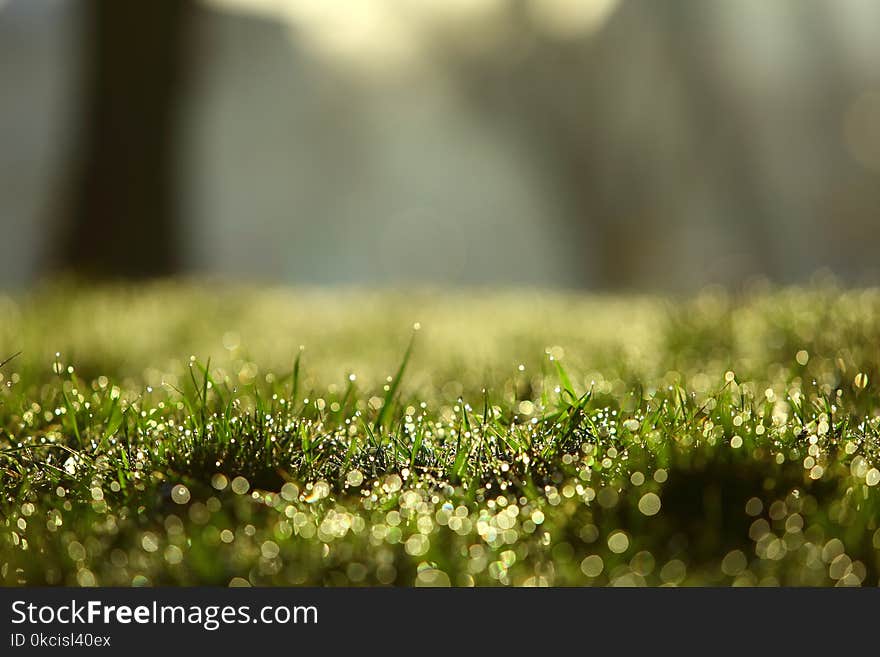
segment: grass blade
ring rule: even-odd
[[[0,368],[4,367],[6,365],[16,358],[21,355],[21,351],[15,353],[11,356],[0,362]]]
[[[374,431],[378,432],[380,428],[386,425],[392,411],[392,404],[395,396],[398,390],[403,376],[411,355],[415,339],[415,334],[413,332],[401,363],[384,397],[383,404],[381,409],[374,424]]]

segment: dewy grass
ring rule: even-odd
[[[737,298],[714,291],[683,302],[649,298],[598,298],[534,292],[468,293],[252,290],[168,283],[139,288],[50,288],[19,298],[0,298],[0,580],[4,585],[392,585],[876,585],[880,576],[880,451],[880,349],[880,292],[818,287],[807,290],[754,290]]]

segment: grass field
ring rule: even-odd
[[[736,297],[713,291],[678,302],[652,297],[587,297],[531,291],[453,293],[284,290],[169,283],[143,287],[81,288],[59,285],[0,300],[0,361],[19,353],[0,368],[0,582],[6,585],[807,585],[877,585],[880,577],[880,394],[880,291],[847,291],[828,284],[800,290],[755,289]]]

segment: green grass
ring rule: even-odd
[[[649,297],[590,297],[529,291],[452,293],[288,290],[169,283],[143,287],[50,287],[0,302],[0,582],[6,585],[287,585],[730,585],[876,585],[880,576],[880,436],[880,292],[821,285],[807,290],[756,288],[736,297],[715,291],[678,301]]]

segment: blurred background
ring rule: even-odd
[[[103,279],[139,279],[181,274],[289,284],[488,285],[687,292],[713,283],[735,287],[757,276],[782,284],[807,281],[816,271],[829,271],[848,284],[880,284],[880,2],[866,0],[201,0],[0,0],[0,289],[20,289],[62,272]]]

